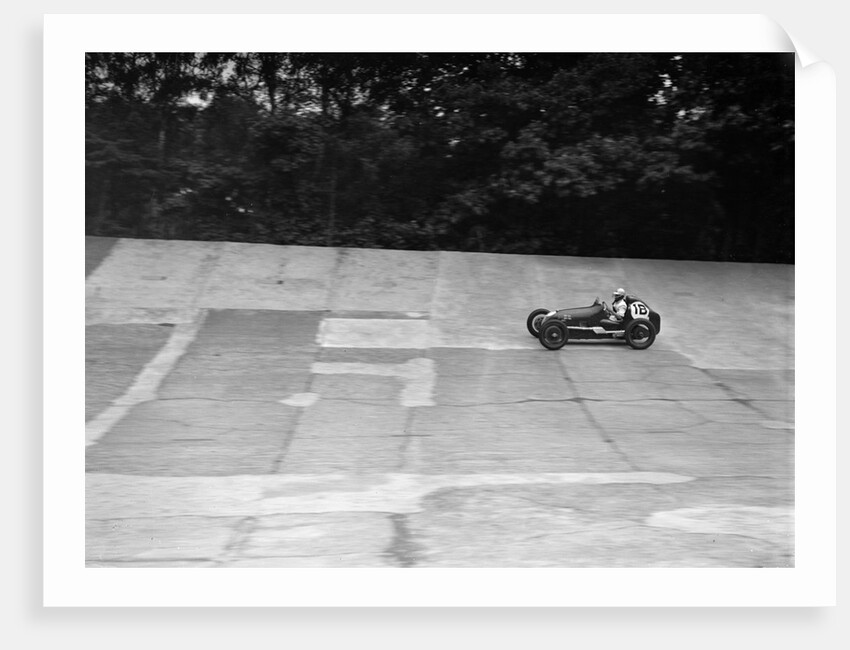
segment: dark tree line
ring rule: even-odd
[[[794,263],[794,63],[793,54],[542,54],[90,53],[86,58],[86,233],[93,235],[368,247]]]

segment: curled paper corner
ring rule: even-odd
[[[811,65],[822,62],[823,60],[815,54],[797,39],[795,38],[789,32],[788,36],[794,46],[794,50],[802,68],[805,68]]]
[[[793,51],[800,63],[801,68],[805,68],[811,65],[822,62],[822,59],[808,48],[797,38],[775,20],[770,19],[781,34],[781,39],[783,42],[785,51]],[[778,51],[784,48],[778,47]]]

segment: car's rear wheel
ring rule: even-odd
[[[637,350],[642,350],[651,346],[655,340],[656,332],[654,325],[649,320],[635,320],[628,325],[625,332],[625,338],[630,347]]]
[[[568,339],[568,331],[566,326],[559,321],[550,321],[541,326],[539,340],[543,346],[550,350],[558,350],[564,346]]]
[[[536,309],[530,313],[527,319],[527,328],[530,334],[536,338],[539,336],[540,324],[547,313],[550,311],[546,309]]]

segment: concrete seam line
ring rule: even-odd
[[[155,399],[161,382],[170,372],[195,338],[207,316],[207,310],[198,310],[195,316],[190,322],[177,324],[168,340],[155,357],[147,363],[124,394],[118,398],[107,408],[86,424],[86,447],[95,444],[135,406],[143,402]]]

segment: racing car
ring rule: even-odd
[[[624,340],[632,349],[641,350],[649,348],[661,330],[660,315],[649,307],[644,301],[635,296],[625,295],[627,309],[622,321],[609,318],[611,311],[605,302],[600,302],[598,296],[591,306],[553,310],[540,308],[531,312],[527,319],[527,328],[530,334],[538,339],[543,346],[550,350],[559,350],[570,340],[590,340],[613,339]]]

